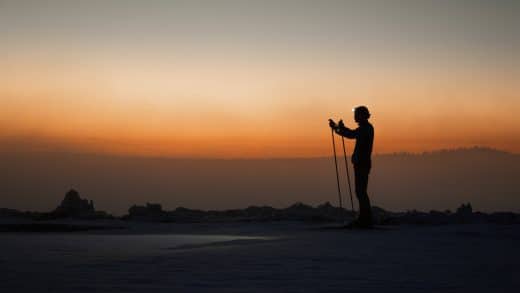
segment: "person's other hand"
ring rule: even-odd
[[[345,126],[343,120],[340,120],[338,124],[338,128],[342,129],[346,127]]]
[[[334,129],[337,127],[335,122],[331,119],[329,119],[329,127],[333,128]]]

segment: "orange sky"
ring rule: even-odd
[[[493,25],[501,24],[500,19],[486,24],[487,32],[479,27],[466,28],[475,21],[451,15],[452,26],[413,27],[418,18],[410,18],[405,29],[391,17],[369,27],[363,18],[357,19],[357,29],[345,29],[343,14],[319,18],[307,14],[293,15],[289,6],[280,19],[274,13],[276,7],[267,7],[257,24],[253,18],[231,18],[230,23],[212,22],[207,18],[178,20],[176,7],[144,8],[135,3],[125,6],[129,15],[121,16],[119,7],[102,7],[106,15],[100,16],[95,5],[80,9],[57,1],[58,9],[42,10],[38,23],[31,17],[28,8],[11,4],[3,8],[4,25],[0,33],[9,42],[1,48],[0,75],[0,149],[59,150],[154,156],[199,157],[249,157],[322,156],[330,154],[330,135],[327,118],[343,118],[353,127],[351,108],[364,103],[371,110],[376,131],[375,151],[379,153],[409,151],[413,152],[479,145],[520,153],[520,94],[518,56],[510,50],[518,45],[518,38],[499,27],[506,37],[482,42],[487,36],[494,37]],[[192,8],[188,13],[226,19],[238,16],[223,8],[212,15],[211,9]],[[267,27],[262,17],[269,17],[280,22],[278,27]],[[373,7],[362,7],[360,13],[371,15]],[[160,30],[169,21],[177,21],[179,25]],[[336,8],[325,4],[323,9],[334,12]],[[102,18],[91,23],[88,15]],[[406,13],[396,8],[393,14]],[[243,29],[235,32],[237,25],[243,25]],[[131,18],[142,13],[142,18]]]

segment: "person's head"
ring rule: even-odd
[[[366,122],[370,118],[370,114],[368,108],[365,106],[359,106],[354,109],[354,118],[357,123]]]

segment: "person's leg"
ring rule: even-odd
[[[356,195],[358,199],[359,203],[359,208],[360,212],[359,217],[359,224],[363,226],[370,226],[372,223],[371,207],[370,202],[367,191],[368,185],[368,179],[370,170],[370,166],[354,166],[355,176],[355,187]]]

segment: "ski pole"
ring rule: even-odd
[[[342,141],[344,156],[346,172],[348,186],[351,203],[351,211],[354,216],[354,209],[352,192],[351,185],[350,177],[349,173],[348,162],[345,144],[345,140],[343,136],[342,139]]]
[[[336,175],[337,183],[338,194],[339,202],[340,209],[342,209],[342,199],[340,187],[339,175],[337,161],[336,151],[334,135],[334,129],[331,129],[332,141],[333,151],[335,166]]]

